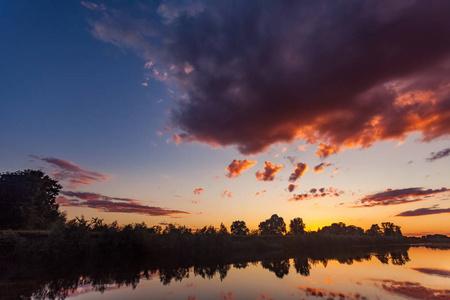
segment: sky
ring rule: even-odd
[[[368,229],[373,223],[394,222],[408,235],[450,234],[450,37],[449,1],[142,1],[31,1],[2,1],[0,5],[1,70],[0,75],[0,173],[28,169],[40,169],[64,186],[56,202],[69,216],[101,217],[108,222],[116,220],[121,224],[146,222],[149,226],[173,223],[196,228],[223,223],[228,227],[234,220],[243,220],[252,229],[275,213],[287,222],[296,217],[302,217],[309,231],[338,221]]]

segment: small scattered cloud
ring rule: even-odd
[[[264,164],[264,169],[262,172],[258,171],[256,173],[256,178],[260,181],[273,181],[276,173],[283,169],[283,165],[277,165],[267,161],[265,161]]]
[[[241,175],[242,172],[248,169],[253,166],[258,162],[256,161],[250,161],[246,159],[242,160],[237,160],[235,158],[225,170],[229,173],[225,175],[229,178],[235,178]]]
[[[320,164],[315,166],[313,170],[314,174],[315,173],[323,172],[324,171],[324,167],[330,166],[333,164],[329,163],[320,163]]]
[[[425,190],[420,187],[412,187],[414,188],[394,189],[388,189],[385,191],[367,195],[362,198],[357,202],[358,206],[353,207],[366,207],[394,205],[402,204],[420,201],[425,197],[433,196],[435,195],[449,192],[449,189],[445,188],[437,189],[429,189]]]
[[[189,214],[188,212],[177,210],[173,210],[159,207],[143,205],[139,200],[128,198],[111,197],[95,193],[83,192],[65,191],[61,191],[62,196],[57,197],[56,201],[60,206],[75,207],[86,207],[96,209],[104,212],[129,213],[142,214],[152,216],[168,216],[182,214]]]
[[[404,144],[405,142],[405,140],[403,140],[399,141],[396,145],[396,147],[398,147]]]
[[[231,198],[232,196],[232,192],[227,190],[225,190],[225,191],[221,193],[221,197],[223,198],[227,197]]]
[[[173,134],[173,140],[176,145],[179,145],[181,141],[181,139],[179,135],[177,134]]]
[[[305,147],[308,145],[301,145],[297,147],[299,148],[298,149],[302,151],[306,151]]]
[[[67,181],[70,188],[76,188],[83,185],[90,185],[94,182],[103,182],[109,179],[108,175],[98,172],[86,170],[78,166],[73,162],[52,157],[47,157],[41,158],[37,156],[33,155],[29,155],[32,159],[39,160],[46,163],[54,170],[50,172],[50,177],[60,181]]]
[[[293,184],[289,184],[287,189],[288,189],[289,192],[293,192],[295,188],[299,186],[300,184],[295,185]]]
[[[262,194],[266,193],[266,190],[261,190],[263,191],[257,192],[256,191],[255,196],[264,195]]]
[[[147,87],[148,85],[148,83],[147,82],[143,82],[142,85],[143,86]]]
[[[446,213],[450,213],[450,208],[438,208],[438,205],[434,205],[434,206],[426,208],[421,208],[413,210],[405,211],[398,214],[396,216],[406,217],[415,216],[419,216],[430,215]]]
[[[329,156],[337,153],[342,152],[342,150],[339,146],[333,145],[329,145],[322,142],[318,145],[319,150],[315,153],[316,156],[320,156],[321,159],[327,158]]]
[[[289,180],[291,182],[295,182],[298,178],[302,177],[304,173],[308,170],[308,165],[304,163],[297,163],[296,166],[296,168],[292,174],[290,175]]]
[[[333,172],[334,174],[338,174],[339,170],[339,168],[335,168]]]
[[[433,152],[429,155],[431,155],[431,157],[427,158],[427,161],[431,162],[437,160],[437,159],[441,159],[446,157],[450,155],[450,148],[446,148],[438,152]]]
[[[194,195],[199,195],[205,190],[202,188],[198,188],[194,190]]]
[[[283,153],[286,152],[287,148],[285,146],[282,150]]]

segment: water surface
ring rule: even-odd
[[[443,250],[420,247],[414,247],[409,249],[360,252],[353,254],[343,254],[313,257],[299,256],[295,258],[275,259],[266,259],[262,261],[226,263],[203,263],[192,266],[157,266],[145,269],[139,272],[126,270],[122,274],[118,271],[102,273],[101,270],[78,278],[55,278],[41,286],[41,290],[33,292],[33,298],[65,297],[69,299],[174,299],[192,300],[200,299],[366,299],[450,299],[450,250]]]

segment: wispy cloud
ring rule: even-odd
[[[429,189],[425,190],[420,187],[412,187],[414,188],[394,189],[388,189],[385,191],[367,195],[360,199],[357,203],[358,205],[353,207],[366,207],[394,205],[409,203],[423,200],[423,198],[449,192],[449,189],[445,188],[437,189]]]
[[[248,169],[253,166],[258,162],[256,161],[250,161],[246,159],[242,160],[238,160],[234,159],[225,170],[228,172],[226,175],[228,178],[235,178],[241,175],[242,172]]]
[[[108,180],[109,176],[105,174],[99,172],[91,171],[86,170],[78,166],[74,163],[69,161],[51,157],[47,157],[41,158],[37,156],[33,155],[28,155],[32,158],[46,163],[54,170],[50,174],[51,177],[57,180],[66,181],[68,182],[70,188],[76,188],[82,185],[90,185],[94,182],[102,182]]]
[[[194,190],[194,195],[199,195],[205,190],[202,188],[198,188]]]
[[[106,8],[103,4],[99,5],[95,3],[87,1],[81,1],[81,5],[90,10],[94,10],[93,11],[97,10],[102,11],[106,9]]]
[[[420,272],[425,274],[432,275],[440,276],[445,277],[450,277],[450,270],[445,269],[429,268],[410,268],[412,269]]]
[[[275,174],[279,172],[284,167],[281,165],[277,165],[267,161],[265,161],[264,164],[264,169],[261,173],[261,171],[257,171],[256,174],[256,178],[260,181],[273,181],[275,177]]]
[[[431,162],[438,159],[441,159],[450,155],[450,148],[446,148],[438,152],[433,152],[431,153],[431,157],[427,158],[427,161]]]
[[[307,200],[316,198],[320,198],[328,196],[331,197],[338,197],[345,193],[346,192],[342,189],[338,189],[333,187],[328,187],[330,188],[313,188],[308,192],[302,193],[304,194],[294,194],[292,198],[288,200],[291,201],[296,201]]]
[[[77,207],[86,207],[96,209],[104,212],[131,213],[142,214],[152,216],[168,216],[180,214],[189,214],[188,212],[177,210],[172,210],[164,208],[144,205],[139,200],[128,198],[111,197],[95,193],[84,192],[64,191],[59,192],[65,196],[60,196],[55,200],[60,206]]]
[[[438,208],[438,205],[434,205],[434,206],[426,208],[421,208],[413,210],[405,211],[398,214],[396,216],[408,217],[413,216],[419,216],[430,215],[446,213],[450,213],[450,208]]]
[[[446,299],[450,298],[450,289],[441,289],[429,288],[417,282],[403,281],[399,281],[393,280],[386,279],[382,280],[373,280],[380,282],[382,289],[394,295],[415,299],[435,299],[437,300],[442,299]]]

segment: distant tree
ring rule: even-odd
[[[169,223],[171,224],[167,224],[165,228],[162,232],[162,234],[174,234],[178,235],[185,234],[191,234],[192,232],[193,231],[189,228],[185,226],[176,226],[175,224]]]
[[[384,222],[380,225],[382,225],[383,232],[385,236],[402,236],[401,227],[394,224],[395,223],[388,222]]]
[[[320,232],[329,234],[346,235],[360,235],[364,234],[364,230],[362,228],[351,225],[347,226],[345,223],[341,222],[337,223],[334,223],[330,226],[325,226],[321,229],[317,231]]]
[[[249,232],[249,230],[244,221],[233,221],[233,222],[230,227],[231,234],[238,235],[247,235]]]
[[[216,230],[214,226],[210,225],[211,226],[205,226],[201,229],[199,231],[200,234],[216,234]]]
[[[251,231],[250,229],[249,235],[255,236],[260,235],[260,230],[258,229],[252,229]]]
[[[221,235],[225,235],[229,234],[227,227],[222,223],[221,223],[219,228],[217,232],[217,233]]]
[[[290,221],[289,229],[290,227],[290,233],[296,235],[300,234],[304,234],[304,231],[305,225],[303,222],[302,218],[295,218]]]
[[[384,233],[383,232],[378,224],[373,224],[370,229],[366,230],[365,234],[372,236],[380,236]]]
[[[286,232],[286,225],[282,217],[280,217],[275,214],[265,221],[261,222],[259,225],[259,229],[262,235],[281,235]]]
[[[59,206],[56,202],[56,198],[62,186],[39,170],[26,170],[22,171],[0,173],[0,229],[48,229],[53,222],[60,221],[65,221],[66,213],[59,211]]]

